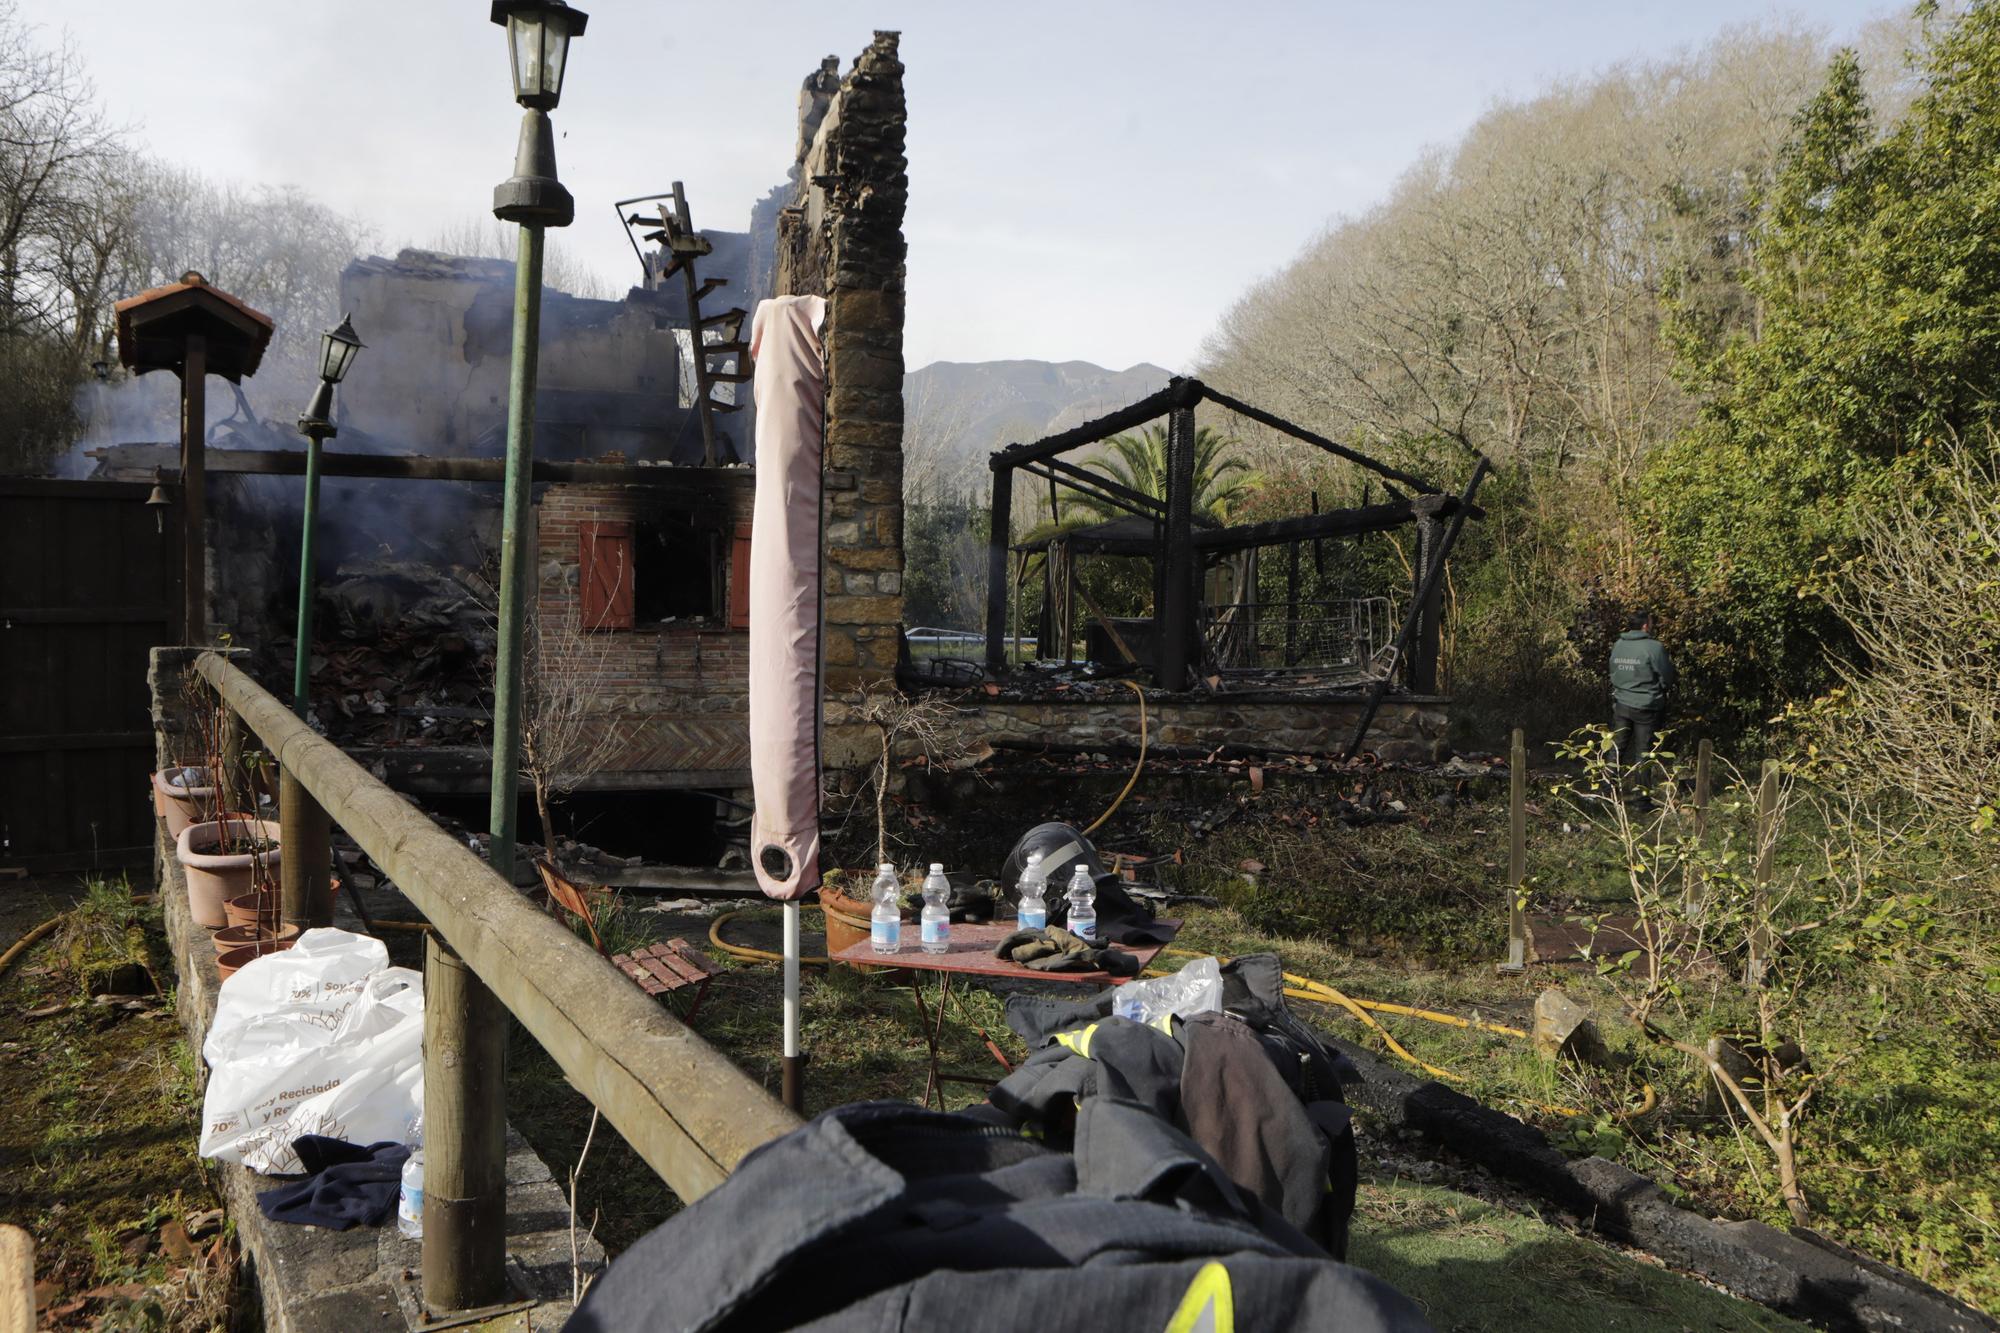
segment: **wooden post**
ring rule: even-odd
[[[1286,570],[1287,622],[1285,638],[1285,666],[1296,665],[1298,653],[1298,625],[1300,613],[1300,543],[1295,540],[1288,544]]]
[[[1418,621],[1408,660],[1408,686],[1412,692],[1422,694],[1435,693],[1438,687],[1443,580],[1433,579],[1426,588],[1426,574],[1441,543],[1445,520],[1441,516],[1442,507],[1450,502],[1446,496],[1423,496],[1412,502],[1416,515],[1416,559],[1413,563],[1413,577],[1416,587],[1416,613]]]
[[[1756,834],[1757,850],[1753,880],[1752,918],[1746,974],[1746,984],[1761,985],[1768,967],[1772,940],[1763,916],[1768,909],[1768,887],[1774,876],[1775,845],[1778,833],[1779,766],[1777,760],[1764,761],[1758,794]]]
[[[1710,739],[1704,738],[1698,743],[1694,801],[1694,828],[1697,839],[1705,833],[1707,818],[1712,795],[1712,777],[1713,747]]]
[[[426,934],[424,1067],[425,1083],[425,1188],[422,1250],[423,1300],[433,1311],[454,1311],[495,1304],[506,1297],[505,1254],[506,1209],[504,1093],[503,1071],[507,1014],[494,995],[435,932]]]
[[[1066,665],[1071,664],[1074,660],[1075,613],[1074,609],[1075,597],[1074,552],[1066,540],[1059,544],[1062,551],[1063,589],[1061,608],[1061,630],[1063,641],[1063,659]]]
[[[1527,754],[1523,729],[1514,728],[1509,758],[1510,793],[1508,899],[1509,940],[1507,960],[1499,965],[1502,972],[1518,973],[1525,970],[1527,945],[1523,899],[1526,876],[1526,816]]]
[[[288,768],[281,772],[279,802],[282,856],[280,863],[282,921],[302,930],[332,925],[332,899],[329,882],[330,846],[330,820],[325,810],[314,800]]]
[[[1242,614],[1242,631],[1248,664],[1254,668],[1262,666],[1258,642],[1258,611],[1259,549],[1253,547],[1243,553],[1244,579],[1245,590]]]
[[[1192,403],[1171,409],[1168,420],[1164,577],[1158,617],[1157,682],[1163,689],[1180,691],[1188,684],[1188,650],[1193,628],[1196,564],[1192,541],[1192,510],[1195,461],[1195,415]],[[1171,383],[1177,389],[1184,383],[1177,377]]]
[[[0,1331],[28,1333],[37,1328],[34,1268],[34,1240],[27,1231],[12,1225],[0,1225]]]
[[[1010,663],[1019,661],[1021,656],[1021,595],[1026,573],[1027,554],[1023,552],[1017,557],[1011,587],[1012,645]]]
[[[200,646],[207,637],[206,619],[205,422],[206,339],[200,335],[189,335],[186,340],[181,374],[183,519],[184,529],[184,643]]]
[[[986,664],[989,671],[997,674],[1005,666],[1006,652],[1005,642],[1007,605],[1007,553],[1010,542],[1012,468],[1000,467],[993,470],[988,545],[988,570],[986,636]]]

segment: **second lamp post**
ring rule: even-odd
[[[352,326],[350,316],[344,316],[339,326],[322,334],[320,381],[310,402],[298,421],[298,429],[308,438],[300,559],[294,678],[294,707],[301,720],[309,717],[310,666],[315,590],[314,545],[323,440],[338,435],[333,419],[334,390],[346,374],[356,352],[364,346]]]

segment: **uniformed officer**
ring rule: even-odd
[[[1667,702],[1677,675],[1663,645],[1653,635],[1653,618],[1649,611],[1639,610],[1628,615],[1628,628],[1613,645],[1609,667],[1615,735],[1622,767],[1628,771],[1652,751],[1665,715]]]

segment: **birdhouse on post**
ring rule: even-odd
[[[115,304],[119,362],[134,373],[170,369],[181,379],[181,465],[183,500],[185,587],[184,644],[199,645],[206,636],[206,543],[204,490],[205,380],[211,373],[236,383],[256,372],[275,327],[271,318],[207,283],[200,273],[189,271],[179,282],[146,291]]]

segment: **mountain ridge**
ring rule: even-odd
[[[1165,386],[1174,373],[1147,361],[1116,371],[1080,359],[1057,362],[1022,358],[975,362],[935,361],[905,375],[905,470],[911,492],[963,490],[984,491],[985,457],[1006,444],[1033,440],[1069,428],[1129,404]]]

